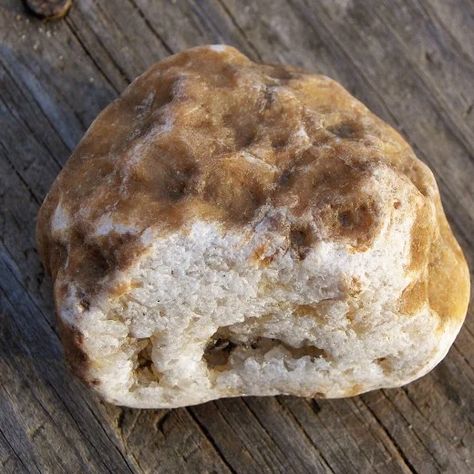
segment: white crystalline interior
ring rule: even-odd
[[[426,373],[444,356],[457,330],[435,336],[439,318],[426,305],[416,315],[400,315],[399,298],[403,291],[417,276],[406,271],[414,211],[395,215],[385,208],[384,225],[372,246],[365,252],[353,252],[343,243],[318,241],[303,259],[296,257],[281,231],[274,230],[273,223],[291,220],[287,209],[266,209],[256,226],[240,232],[224,231],[215,223],[196,220],[186,230],[161,237],[157,229],[146,231],[141,238],[151,246],[136,264],[115,279],[133,288],[120,300],[106,295],[96,300],[87,311],[80,310],[74,295],[70,295],[60,313],[68,321],[68,314],[83,313],[73,322],[84,335],[84,346],[91,362],[90,375],[100,382],[96,388],[111,402],[139,407],[168,407],[194,404],[225,396],[287,394],[310,396],[341,397],[380,387],[400,386]],[[381,188],[381,200],[393,199],[388,186]]]

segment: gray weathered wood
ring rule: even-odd
[[[98,112],[150,64],[176,51],[198,44],[222,42],[235,45],[254,60],[289,63],[328,75],[340,81],[375,112],[403,132],[421,158],[431,166],[437,176],[447,214],[473,268],[474,264],[474,162],[472,153],[474,142],[474,6],[467,0],[392,1],[334,0],[261,0],[257,2],[234,0],[107,0],[76,0],[68,17],[56,23],[45,23],[28,16],[18,0],[0,0],[0,452],[1,472],[390,472],[472,472],[474,440],[474,322],[470,316],[448,356],[431,374],[402,389],[378,391],[348,400],[314,401],[288,397],[223,400],[185,409],[140,411],[110,406],[98,400],[67,373],[55,327],[50,283],[38,260],[33,237],[37,209],[68,155]]]

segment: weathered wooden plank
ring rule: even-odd
[[[106,408],[123,443],[126,451],[134,460],[137,466],[144,472],[164,472],[169,473],[180,472],[205,472],[226,473],[231,471],[225,460],[214,455],[214,450],[209,441],[200,431],[195,429],[195,423],[186,409],[170,410],[144,410],[122,409],[107,404]]]
[[[3,434],[2,430],[0,428],[0,464],[2,471],[7,474],[20,473],[29,473],[27,468],[13,448]],[[3,408],[1,401],[0,403],[0,408]]]
[[[8,426],[8,437],[0,435],[0,458],[7,470],[49,470],[72,470],[75,462],[87,472],[100,472],[112,460],[111,469],[153,472],[229,472],[299,472],[350,471],[391,472],[430,471],[469,472],[473,443],[473,323],[471,317],[447,359],[433,373],[405,389],[379,392],[347,401],[308,402],[292,398],[229,400],[172,412],[124,410],[97,402],[64,371],[53,322],[49,280],[45,278],[34,249],[34,222],[38,204],[69,153],[98,111],[151,63],[174,51],[198,44],[224,42],[236,45],[253,59],[291,63],[335,77],[378,113],[403,131],[423,159],[435,169],[447,209],[473,266],[473,232],[472,95],[472,6],[462,0],[387,3],[351,1],[323,2],[285,1],[239,2],[232,0],[184,1],[116,0],[106,3],[78,0],[67,20],[53,25],[26,19],[18,2],[3,0],[0,9],[0,231],[4,244],[4,263],[19,276],[13,288],[2,273],[2,331],[15,341],[26,341],[26,345],[1,342],[8,356],[2,357],[1,427]],[[98,449],[86,441],[90,436],[99,438]],[[117,449],[129,458],[121,462]],[[34,425],[35,437],[27,431]],[[57,423],[64,418],[64,428]]]
[[[84,51],[91,59],[104,78],[112,84],[117,92],[121,90],[152,63],[168,55],[170,52],[150,29],[138,10],[128,1],[120,2],[115,7],[87,0],[78,4],[75,10],[66,21],[75,37],[79,40]],[[137,31],[140,32],[140,42],[134,41]]]
[[[324,456],[305,434],[302,430],[300,426],[287,410],[283,410],[276,397],[250,397],[243,400],[257,420],[264,428],[272,438],[287,458],[290,468],[296,472],[333,472],[331,467],[325,459]]]
[[[0,331],[1,343],[0,371],[2,375],[0,385],[2,408],[0,415],[2,427],[8,427],[3,434],[20,458],[26,466],[38,466],[39,471],[65,472],[77,465],[77,470],[106,472],[109,466],[120,472],[131,472],[117,448],[105,434],[100,424],[77,394],[82,388],[76,383],[65,383],[64,368],[56,336],[52,333],[50,323],[25,290],[21,282],[21,277],[6,248],[0,245],[0,308],[2,331]],[[84,434],[90,432],[90,438]]]
[[[350,472],[357,469],[363,472],[380,472],[384,473],[413,472],[412,467],[396,444],[387,434],[360,399],[331,401],[323,400],[303,400],[292,397],[278,397],[279,401],[298,421],[304,431],[314,444],[318,446],[333,470],[338,473]]]
[[[233,426],[233,422],[225,415],[225,411],[218,409],[214,401],[191,409],[193,414],[206,432],[213,441],[229,464],[234,467],[236,472],[246,472],[250,473],[267,472],[271,472],[271,465],[260,452],[252,443],[248,444],[248,438],[241,435],[240,423],[237,422],[237,427]]]
[[[190,408],[192,412],[207,431],[231,466],[238,472],[332,472],[330,467],[314,445],[308,439],[295,422],[280,406],[275,399],[265,397],[260,399],[251,398],[247,399],[231,399],[221,400]]]
[[[430,17],[437,26],[446,30],[456,41],[456,48],[460,49],[469,56],[471,61],[474,61],[474,23],[473,6],[471,0],[427,0],[423,5]]]
[[[429,420],[422,416],[417,405],[412,402],[404,390],[397,390],[366,395],[364,399],[379,421],[395,439],[407,458],[418,472],[469,472],[470,458],[459,446],[454,449],[454,443],[452,438],[440,434]],[[435,397],[429,396],[424,398],[425,404],[432,407],[432,416],[439,414],[431,401]],[[448,426],[455,426],[450,422]],[[386,400],[380,401],[383,396]]]
[[[215,443],[221,447],[222,436],[229,436],[233,431],[236,435],[233,443],[237,446],[242,443],[245,448],[257,462],[263,472],[284,472],[288,470],[289,466],[284,454],[279,447],[274,446],[274,443],[265,428],[258,423],[256,423],[252,414],[241,399],[226,399],[228,400],[214,402],[191,409],[197,414],[202,414],[199,418],[201,424],[205,426]],[[215,412],[219,412],[229,426],[231,430],[224,430],[222,424],[216,431],[212,430],[214,423]],[[227,452],[220,448],[229,461],[238,467],[240,459],[238,453]],[[231,458],[231,454],[237,455]]]
[[[432,95],[438,109],[444,112],[444,116],[449,116],[455,131],[465,143],[467,148],[471,149],[474,142],[474,117],[467,113],[468,108],[474,101],[474,92],[470,80],[474,75],[474,62],[447,30],[441,27],[429,14],[429,9],[421,2],[413,2],[404,0],[396,8],[390,2],[381,2],[380,7],[375,12],[381,24],[386,26],[412,68],[418,71],[420,77]],[[450,64],[450,67],[443,67],[443,64]],[[417,18],[416,24],[411,20]]]

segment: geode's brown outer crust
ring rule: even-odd
[[[104,275],[129,266],[144,249],[139,236],[150,226],[161,226],[163,233],[179,230],[192,218],[215,221],[228,228],[237,228],[250,222],[263,205],[290,206],[295,217],[309,213],[320,231],[316,236],[306,227],[290,229],[289,237],[304,258],[306,248],[319,238],[345,242],[355,253],[368,249],[378,230],[379,204],[371,199],[364,184],[373,166],[386,165],[411,182],[425,200],[436,205],[437,220],[429,219],[423,207],[419,211],[411,240],[410,270],[424,269],[425,278],[406,290],[400,303],[400,312],[410,314],[427,301],[440,317],[440,330],[448,318],[464,319],[469,293],[468,272],[462,252],[447,223],[432,173],[417,159],[409,146],[397,132],[376,117],[333,80],[289,67],[256,64],[231,47],[199,47],[172,56],[153,66],[129,86],[122,95],[104,110],[93,123],[53,185],[39,213],[37,229],[38,248],[44,264],[56,281],[56,297],[61,298],[61,282],[74,281],[84,293],[84,305],[88,305],[87,296],[99,292]],[[96,233],[98,222],[108,212],[115,221],[134,229],[131,233]],[[77,370],[87,362],[80,352],[80,337],[65,331],[77,349],[71,352]],[[59,232],[52,221],[59,204],[68,223],[67,230]]]

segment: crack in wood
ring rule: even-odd
[[[231,11],[226,4],[224,0],[216,0],[223,10],[225,12],[236,29],[239,32],[246,42],[259,61],[264,61],[260,53],[257,48],[247,35],[243,28],[240,25]]]
[[[422,2],[419,0],[415,0],[420,9],[424,11],[427,18],[433,20],[443,29],[453,42],[455,47],[458,51],[462,52],[465,60],[469,61],[473,61],[474,55],[469,54],[469,52],[465,49],[465,45],[458,40],[453,34],[451,30],[447,26],[438,15],[435,10],[435,9],[429,6],[429,2]]]
[[[422,439],[420,437],[416,431],[412,430],[411,430],[420,443],[422,445],[440,470],[443,471],[444,469],[439,463],[438,461],[433,455]],[[387,395],[383,389],[382,391],[383,395],[391,404],[404,420],[406,424],[407,428],[408,427],[412,426],[410,422],[407,419],[405,415],[404,415]],[[392,438],[396,445],[396,441],[393,439],[393,435]]]
[[[42,145],[48,153],[54,163],[57,165],[58,169],[62,167],[61,163],[57,160],[49,146],[42,138],[43,137],[38,137],[34,129],[17,113],[8,105],[8,102],[2,99],[2,103],[11,115],[13,117],[17,120],[28,130],[38,143]],[[21,88],[16,83],[8,70],[5,66],[0,59],[0,64],[4,70],[6,75],[8,75],[19,92],[22,95],[26,102],[30,101],[26,96]],[[61,136],[53,126],[49,120],[49,119],[39,107],[36,103],[41,114],[46,120],[61,142],[66,148],[70,152],[71,150],[63,140]]]
[[[30,472],[30,467],[32,466],[26,466],[22,459],[10,442],[2,430],[1,425],[0,427],[0,434],[11,451],[15,457],[23,467],[27,473]],[[36,463],[33,461],[34,463],[34,467],[39,474],[41,472],[38,467]]]
[[[169,418],[172,412],[172,410],[167,410],[167,411],[163,413],[161,411],[160,416],[158,416],[154,423],[154,426],[156,430],[161,432],[164,436],[165,435],[164,426],[167,421]]]
[[[232,466],[227,460],[220,448],[211,435],[205,425],[203,425],[193,412],[192,408],[185,408],[187,412],[194,421],[199,428],[201,432],[211,445],[218,454],[221,459],[227,468],[231,473],[236,473]]]
[[[371,414],[381,428],[396,450],[396,451],[402,460],[405,465],[411,473],[416,473],[418,472],[414,467],[396,440],[383,424],[368,404],[364,403],[364,404],[367,409]]]
[[[36,196],[34,192],[28,183],[19,172],[16,168],[14,164],[8,157],[8,151],[3,144],[3,143],[0,142],[0,147],[2,151],[2,156],[4,156],[7,163],[21,182],[25,187],[29,193],[31,198],[33,199],[35,203],[39,206],[41,202],[40,198]]]
[[[153,34],[160,42],[168,53],[170,54],[174,54],[175,52],[168,44],[163,38],[153,25],[146,17],[143,11],[140,7],[135,1],[136,0],[128,0],[135,8],[145,24],[148,28]]]
[[[463,121],[457,121],[453,115],[453,111],[449,110],[443,99],[440,91],[433,82],[429,83],[429,80],[424,72],[420,67],[419,62],[411,60],[409,54],[406,54],[405,57],[412,68],[416,77],[423,86],[426,91],[428,100],[432,103],[433,108],[440,111],[439,118],[445,123],[446,127],[459,142],[463,147],[468,156],[474,142],[471,144],[469,138],[463,133],[464,125]],[[387,28],[391,32],[393,37],[398,43],[402,50],[408,50],[402,39],[400,37],[393,29],[376,11],[375,15]],[[435,94],[429,92],[430,88],[438,92]]]
[[[107,83],[117,95],[120,93],[120,90],[114,85],[100,65],[89,51],[77,32],[74,27],[74,22],[67,18],[65,21],[69,28],[71,33],[74,37],[86,55],[100,74],[104,78]],[[101,44],[102,48],[106,53],[112,63],[116,68],[119,73],[127,84],[130,83],[130,79],[114,60],[108,51],[103,44]]]
[[[285,406],[280,403],[279,396],[275,397],[276,401],[279,405],[293,420],[298,426],[305,437],[308,441],[315,449],[325,464],[325,466],[328,470],[328,471],[333,473],[335,472],[331,466],[331,464],[317,445],[308,434],[303,426],[298,419],[292,412],[292,411]],[[316,414],[320,412],[321,410],[318,405],[318,410]]]

